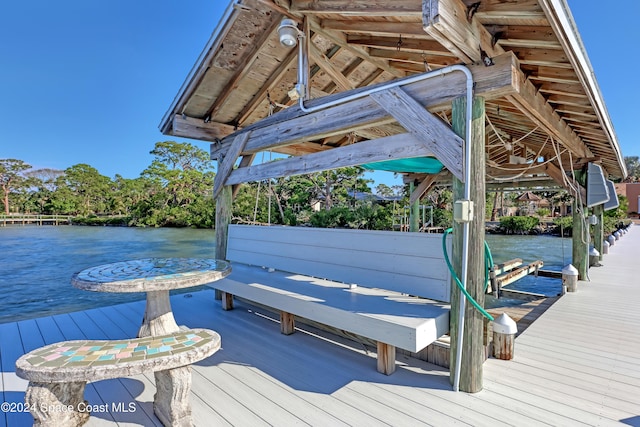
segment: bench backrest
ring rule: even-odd
[[[346,283],[352,283],[367,287],[380,288],[441,301],[449,302],[451,276],[442,253],[442,234],[416,233],[277,226],[234,225],[229,226],[227,257],[230,261],[270,268]],[[451,254],[450,236],[447,245]]]

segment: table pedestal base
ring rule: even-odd
[[[145,313],[143,321],[138,333],[138,337],[154,336],[174,333],[180,331],[173,315],[170,303],[169,294],[168,290],[157,291],[147,292],[147,296]]]

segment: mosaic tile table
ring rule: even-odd
[[[219,280],[230,274],[231,268],[229,263],[222,260],[199,258],[146,258],[102,265],[86,269],[72,276],[71,282],[74,287],[85,290],[100,292],[146,292],[147,296],[145,314],[137,337],[161,335],[180,331],[172,312],[169,296],[169,290],[198,286]]]
[[[131,376],[148,372],[154,372],[157,392],[154,397],[154,413],[165,426],[178,426],[191,425],[191,408],[188,397],[191,385],[191,364],[210,356],[220,348],[221,338],[216,332],[205,329],[192,329],[167,335],[111,341],[99,340],[83,340],[55,343],[32,351],[20,357],[16,362],[16,375],[29,381],[25,401],[34,418],[34,425],[59,426],[80,426],[89,420],[91,406],[84,399],[84,391],[87,382]]]

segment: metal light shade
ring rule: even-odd
[[[290,48],[296,46],[298,37],[299,31],[295,22],[291,19],[286,18],[281,21],[281,23],[278,28],[278,32],[280,43],[284,46]]]

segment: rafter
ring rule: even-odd
[[[443,43],[454,46],[452,52],[461,52],[473,61],[483,61],[483,52],[489,57],[503,53],[502,47],[491,44],[491,35],[476,18],[472,16],[471,23],[467,19],[465,4],[460,0],[422,0],[425,11],[423,19],[425,30]],[[576,154],[582,157],[588,157],[592,155],[576,134],[556,112],[518,68],[517,74],[520,81],[519,90],[514,94],[506,97],[514,104],[531,120]]]
[[[349,90],[354,88],[354,86],[340,70],[335,67],[327,56],[320,51],[314,43],[310,43],[310,57],[325,73],[331,77],[335,84],[344,90]]]
[[[353,46],[348,43],[344,34],[334,31],[323,29],[318,21],[313,19],[308,19],[311,30],[315,33],[319,34],[344,49],[350,52],[354,55],[367,61],[396,77],[405,77],[405,73],[389,66],[388,62],[375,58],[371,57],[366,50],[355,46]]]
[[[342,103],[331,108],[322,109],[304,115],[296,105],[279,112],[255,124],[246,127],[243,132],[253,130],[252,137],[248,142],[244,154],[270,149],[274,149],[287,145],[340,134],[350,131],[358,131],[394,121],[385,110],[369,97],[365,96]],[[408,94],[432,111],[438,111],[443,108],[447,108],[454,98],[464,95],[465,91],[463,75],[458,72],[437,78],[409,84],[402,87]],[[473,66],[469,68],[474,76],[476,94],[484,96],[488,99],[503,96],[514,91],[514,57],[510,53],[496,59],[496,65],[490,69],[482,66]],[[306,108],[311,108],[373,88],[368,87],[309,101]],[[231,136],[212,149],[212,157],[216,157],[216,152],[227,150]]]
[[[335,14],[355,16],[361,15],[368,16],[421,16],[421,11],[420,4],[414,0],[396,0],[392,1],[384,0],[370,0],[364,2],[349,0],[291,0],[291,11],[309,14],[313,13],[318,14]]]
[[[321,20],[322,27],[328,30],[340,31],[349,34],[366,34],[386,36],[391,34],[397,37],[400,33],[404,37],[413,35],[418,36],[424,36],[424,32],[420,22],[410,23],[412,22],[380,22],[362,21],[340,20]]]

